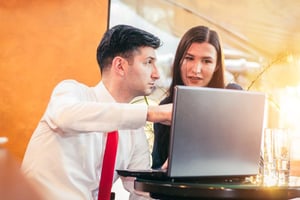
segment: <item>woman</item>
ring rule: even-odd
[[[162,100],[160,104],[172,103],[174,92],[174,86],[179,85],[183,85],[200,87],[223,88],[225,87],[224,78],[224,60],[219,37],[215,31],[203,26],[197,26],[188,30],[183,36],[177,48],[173,65],[173,73],[172,82],[168,91],[166,98]],[[161,168],[167,159],[168,155],[170,131],[170,126],[165,125],[158,123],[154,123],[154,144],[152,154],[153,161],[152,168]]]

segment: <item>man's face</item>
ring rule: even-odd
[[[151,94],[155,87],[155,81],[160,78],[160,77],[156,64],[156,55],[155,51],[156,50],[151,47],[142,47],[137,51],[136,51],[132,60],[132,61],[128,62],[128,65],[126,77],[126,83],[128,86],[128,91],[135,97],[139,96],[143,96]]]

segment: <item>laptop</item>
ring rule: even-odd
[[[266,97],[264,93],[250,91],[208,88],[204,87],[176,86],[174,98],[169,153],[169,158],[168,169],[164,171],[156,170],[117,170],[118,174],[122,176],[131,176],[139,178],[148,179],[197,180],[202,180],[206,181],[211,180],[242,180],[246,177],[258,174],[259,170],[259,166],[262,134],[265,125],[266,107]]]

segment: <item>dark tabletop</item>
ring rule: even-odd
[[[300,187],[292,186],[275,186],[269,187],[257,185],[249,183],[222,183],[218,184],[208,183],[210,184],[202,183],[173,182],[171,181],[157,181],[153,180],[137,179],[135,182],[135,189],[139,191],[149,192],[152,198],[167,200],[184,200],[188,199],[192,200],[197,199],[239,199],[253,199],[270,200],[289,199],[293,198],[300,197]]]

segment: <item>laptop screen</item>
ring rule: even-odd
[[[175,89],[169,153],[168,176],[173,177],[187,177],[244,176],[257,174],[259,169],[259,164],[262,134],[264,126],[265,113],[265,103],[266,99],[265,94],[256,92],[196,87],[182,86],[176,86]]]

